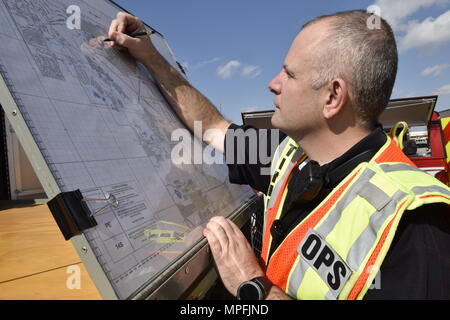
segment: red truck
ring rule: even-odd
[[[419,168],[434,176],[441,181],[448,185],[450,180],[450,110],[442,112],[442,116],[434,110],[437,102],[438,96],[426,96],[424,97],[415,97],[390,100],[386,109],[380,117],[380,121],[385,131],[390,132],[399,138],[399,142],[402,146],[405,153]],[[252,125],[258,128],[272,128],[270,120],[274,110],[248,112],[242,113],[243,123]],[[407,124],[405,125],[398,125],[399,121]]]

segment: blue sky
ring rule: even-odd
[[[381,14],[393,25],[400,50],[400,63],[393,98],[439,94],[437,110],[450,109],[450,0],[428,0],[314,1],[282,0],[278,1],[256,0],[233,0],[223,1],[199,0],[184,1],[180,0],[155,0],[151,1],[135,0],[117,0],[119,4],[163,34],[180,62],[187,66],[189,81],[211,100],[227,118],[241,124],[241,112],[273,109],[273,96],[267,89],[267,84],[279,71],[292,41],[304,23],[317,16],[350,9],[365,9],[374,4],[380,8]]]

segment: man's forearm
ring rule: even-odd
[[[204,141],[223,153],[223,143],[226,131],[231,123],[225,119],[208,99],[196,89],[192,87],[186,79],[174,68],[155,50],[144,63],[145,67],[151,72],[162,92],[174,110],[187,127],[194,132],[194,121],[202,121],[202,135],[206,130],[213,129],[217,129],[217,133],[205,138]]]

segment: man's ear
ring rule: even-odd
[[[342,111],[348,99],[348,87],[346,83],[343,79],[339,78],[335,78],[330,82],[326,88],[326,99],[325,103],[323,107],[323,114],[324,118],[328,120],[336,116],[338,113]]]

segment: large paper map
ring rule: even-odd
[[[151,77],[142,66],[137,64],[125,53],[106,47],[98,38],[106,35],[110,23],[120,9],[111,2],[102,0],[0,0],[0,71],[19,108],[61,191],[66,192],[80,189],[85,197],[100,198],[112,193],[119,201],[120,205],[96,216],[98,226],[84,233],[119,298],[126,298],[189,249],[202,236],[197,231],[214,215],[228,215],[252,195],[248,187],[229,185],[226,165],[173,165],[170,152],[176,143],[170,140],[173,130],[184,127],[167,104]],[[66,24],[69,15],[66,11],[72,4],[81,8],[81,30],[70,30]],[[150,38],[160,52],[175,67],[179,67],[164,39],[157,33]],[[91,210],[96,210],[105,204],[90,203]]]

